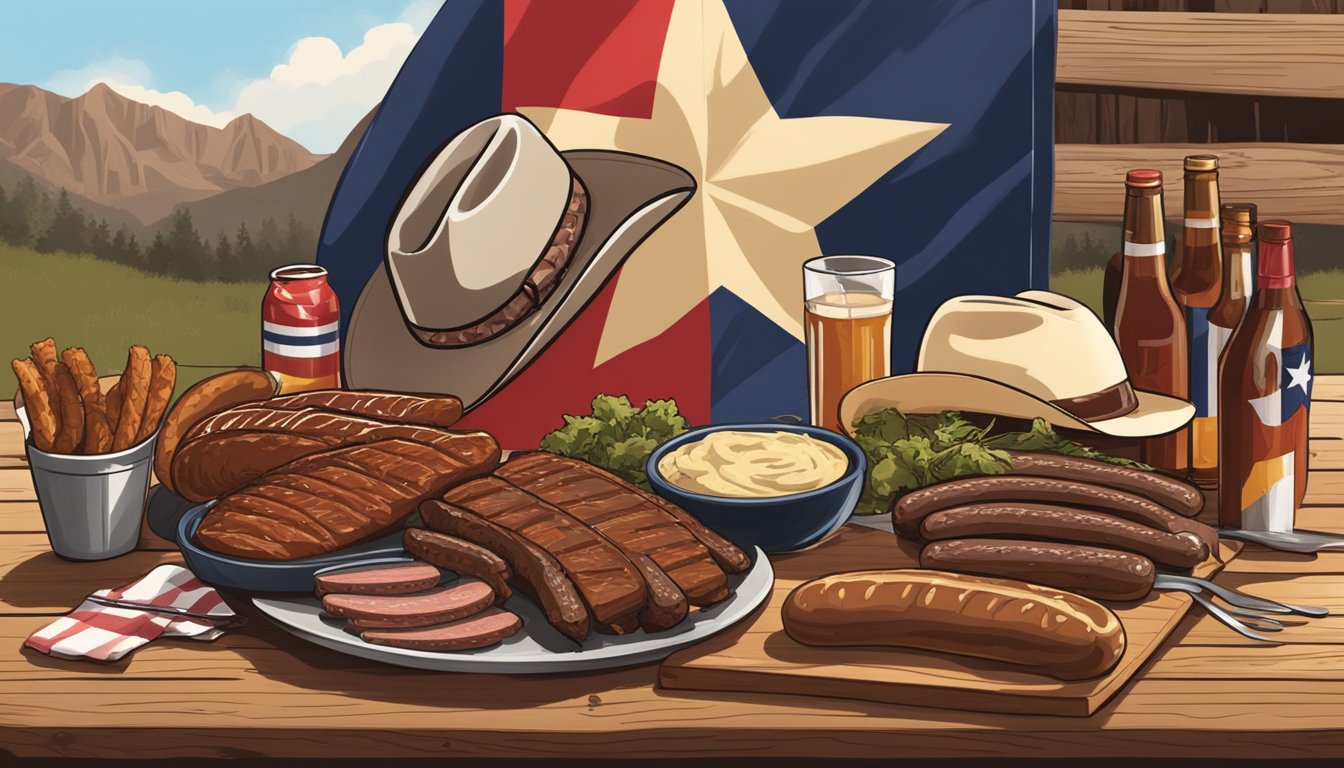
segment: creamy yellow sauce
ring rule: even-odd
[[[664,456],[658,463],[658,471],[668,483],[683,490],[712,496],[758,498],[787,495],[818,489],[842,477],[848,466],[848,460],[840,449],[829,443],[804,434],[785,432],[757,432],[725,430],[710,433],[701,440],[684,445]]]

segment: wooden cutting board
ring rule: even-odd
[[[768,603],[741,624],[698,645],[672,655],[660,667],[660,684],[667,689],[810,695],[973,711],[1089,716],[1126,684],[1163,643],[1193,604],[1185,593],[1155,592],[1139,603],[1112,605],[1126,630],[1127,648],[1119,664],[1107,675],[1090,681],[1064,682],[1015,670],[1001,663],[901,649],[865,648],[815,648],[796,643],[783,631],[780,610],[787,595],[802,582],[833,573],[858,570],[917,567],[917,548],[900,542],[890,533],[849,524],[829,540],[805,552],[771,557],[775,570],[775,585]],[[1194,571],[1196,576],[1212,577],[1223,565],[1211,558]],[[1221,557],[1224,563],[1236,555],[1240,548],[1224,542]]]

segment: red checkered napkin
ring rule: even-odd
[[[205,585],[188,570],[178,565],[161,565],[139,580],[119,588],[98,590],[91,597],[179,609],[216,617],[220,620],[188,618],[130,608],[104,606],[87,599],[72,612],[37,631],[25,641],[25,645],[41,652],[62,657],[91,659],[101,661],[117,661],[131,651],[160,636],[213,640],[238,623],[238,617],[214,589]]]

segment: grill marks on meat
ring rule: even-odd
[[[706,606],[722,601],[729,593],[725,574],[702,543],[663,508],[630,491],[631,486],[604,474],[588,471],[591,466],[550,454],[536,452],[508,462],[497,470],[496,474],[532,494],[560,508],[597,530],[631,556],[645,554],[667,574],[693,605]]]
[[[461,508],[436,500],[427,500],[418,507],[426,526],[483,546],[500,555],[508,564],[513,574],[512,583],[541,606],[550,624],[562,634],[576,642],[582,642],[589,634],[591,623],[589,613],[576,588],[556,559],[543,549],[515,532],[491,522]]]
[[[458,398],[450,396],[419,395],[366,391],[322,390],[287,395],[266,401],[267,407],[290,410],[314,407],[390,422],[443,427],[453,426],[462,416],[462,403]]]
[[[633,631],[638,627],[638,617],[646,602],[646,587],[640,572],[618,548],[591,528],[580,523],[560,509],[518,489],[498,478],[488,477],[475,480],[452,489],[442,496],[444,500],[517,533],[541,547],[554,556],[577,587],[596,620],[598,628],[621,634]]]
[[[198,540],[209,550],[239,557],[268,560],[294,559],[324,554],[375,536],[400,525],[419,503],[462,481],[488,472],[494,464],[485,462],[470,463],[441,449],[404,440],[391,440],[327,451],[295,461],[258,482],[224,498],[206,514],[197,533]],[[475,436],[461,435],[470,442]]]
[[[499,462],[499,448],[493,437],[484,432],[458,433],[435,427],[387,423],[358,416],[308,407],[291,410],[251,404],[210,416],[191,429],[172,461],[172,477],[179,492],[190,500],[203,501],[225,495],[286,464],[331,447],[342,447],[392,439],[406,440],[434,446],[468,463],[488,463],[492,469]]]

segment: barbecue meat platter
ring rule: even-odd
[[[219,586],[304,592],[257,596],[253,603],[283,627],[315,643],[365,658],[430,669],[527,673],[616,666],[657,659],[743,619],[768,596],[774,579],[763,553],[745,551],[673,504],[585,461],[541,451],[504,458],[497,441],[487,432],[451,430],[462,409],[456,399],[370,392],[329,392],[239,401],[223,387],[185,394],[168,420],[181,439],[156,459],[156,474],[177,494],[198,504],[185,515],[178,536],[189,566]]]

